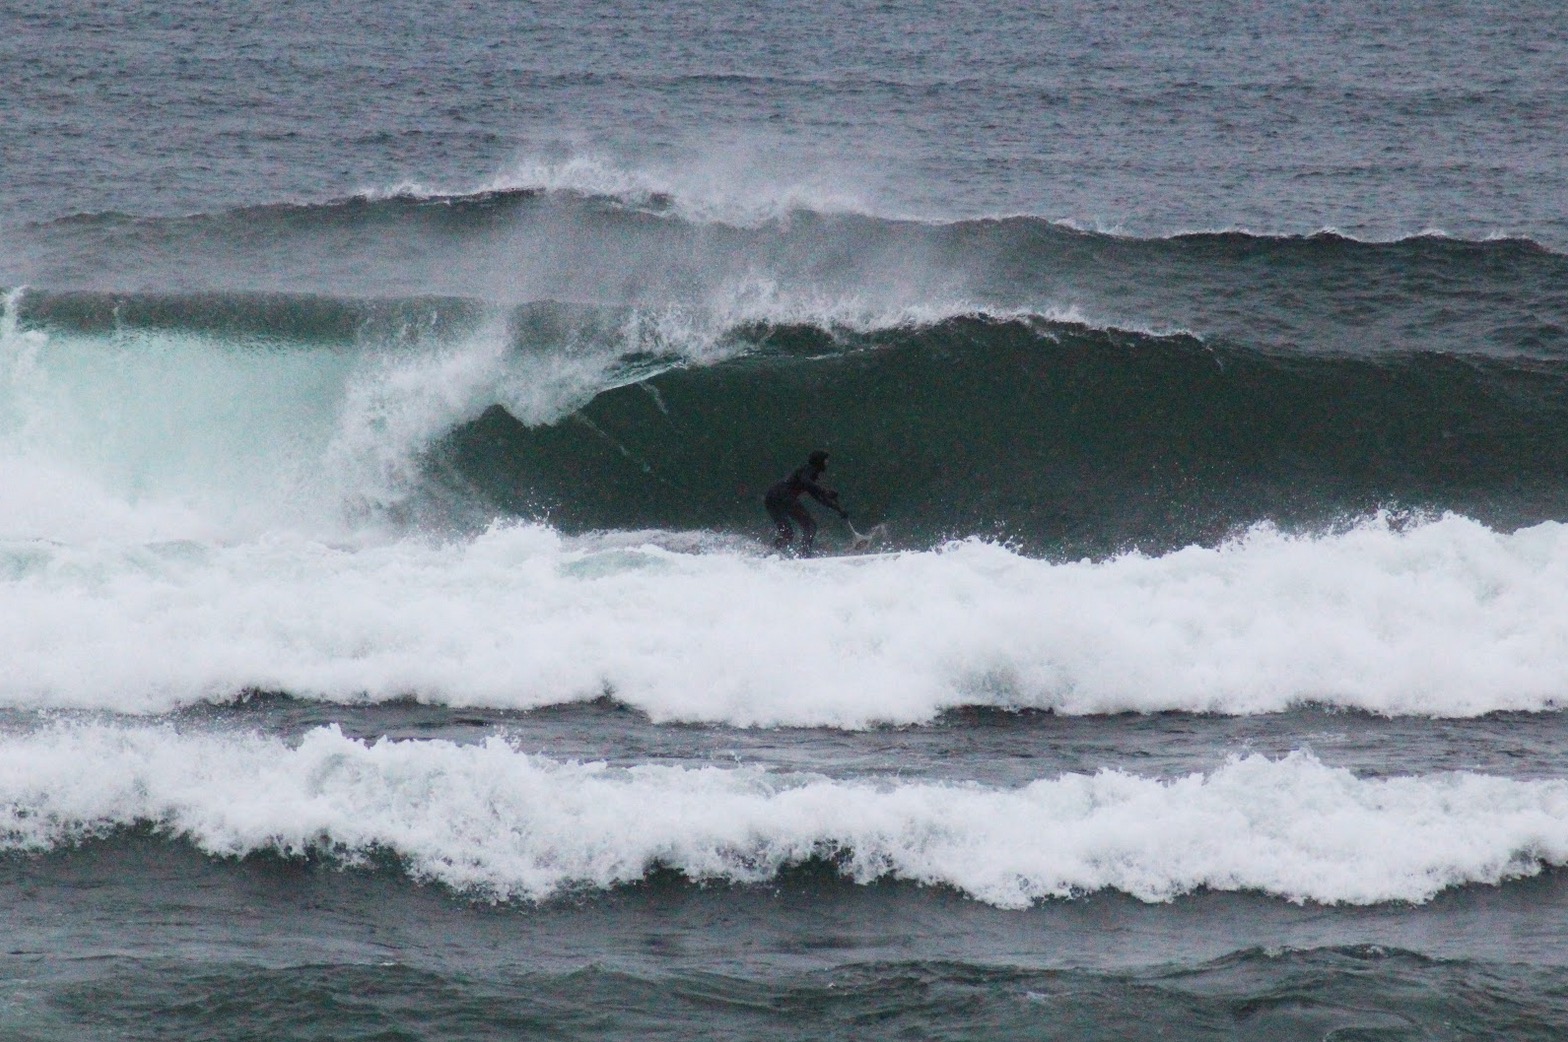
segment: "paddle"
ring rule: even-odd
[[[854,552],[863,552],[869,549],[874,542],[885,537],[886,531],[886,524],[877,524],[864,533],[858,531],[850,520],[848,514],[844,512],[841,516],[853,537],[851,547]]]

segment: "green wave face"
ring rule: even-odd
[[[920,545],[973,534],[1010,540],[1031,551],[1068,554],[1159,549],[1216,539],[1258,521],[1315,527],[1383,508],[1460,511],[1497,524],[1518,526],[1568,510],[1568,365],[1414,355],[1374,358],[1282,357],[1246,350],[1213,348],[1189,337],[1155,337],[1033,322],[967,318],[866,337],[849,348],[816,328],[758,330],[762,352],[709,367],[677,369],[607,391],[556,423],[527,426],[498,406],[456,431],[435,456],[447,479],[470,485],[507,512],[543,517],[568,530],[660,527],[766,531],[761,492],[818,446],[834,454],[826,480],[839,488],[858,521],[889,521],[901,544]]]

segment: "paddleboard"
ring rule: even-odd
[[[809,556],[797,556],[788,550],[780,551],[768,544],[770,551],[784,558],[804,562],[829,560],[838,561],[857,559],[873,559],[899,556],[904,551],[872,549],[875,545],[886,541],[887,524],[877,524],[863,534],[848,524],[854,540],[847,546],[837,550],[818,548]]]

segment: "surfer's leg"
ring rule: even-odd
[[[802,533],[801,552],[802,556],[808,555],[812,552],[817,525],[810,512],[801,503],[797,502],[791,505],[790,515],[801,527]]]
[[[789,519],[790,517],[789,505],[770,498],[765,501],[766,510],[776,526],[776,532],[773,544],[774,548],[781,551],[785,550],[794,539],[794,531]]]

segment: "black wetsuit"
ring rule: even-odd
[[[810,513],[799,500],[802,494],[806,494],[843,515],[836,492],[819,484],[816,479],[822,474],[823,467],[808,463],[767,489],[764,500],[765,508],[777,527],[774,546],[782,550],[794,539],[794,532],[791,521],[798,523],[802,530],[801,549],[803,553],[810,553],[818,526]]]

